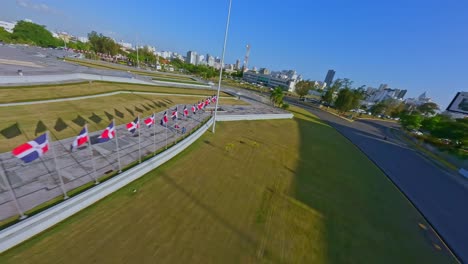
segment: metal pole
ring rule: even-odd
[[[218,107],[220,90],[222,78],[222,74],[224,66],[224,62],[225,52],[227,40],[229,26],[232,0],[229,0],[229,4],[227,20],[225,33],[223,49],[222,50],[222,56],[220,72],[218,85],[216,101],[215,108],[213,125],[212,132],[215,133],[216,120],[217,110]]]
[[[6,175],[6,173],[4,173],[3,169],[0,169],[3,180],[7,186],[9,190],[11,196],[14,202],[15,206],[18,211],[20,215],[20,220],[24,219],[27,217],[23,212],[20,207],[19,203],[16,197],[12,187]]]
[[[113,119],[113,124],[115,133],[116,145],[117,155],[119,170],[118,172],[121,173],[122,171],[120,157],[119,151],[118,138],[117,129],[115,121],[115,119]]]
[[[154,151],[154,155],[156,155],[156,116],[154,112],[153,113],[153,139]]]
[[[168,137],[167,132],[168,134],[168,122],[165,123],[166,130],[165,133],[166,131],[165,135],[166,133],[165,144],[165,148],[167,151],[167,145]],[[168,108],[166,113],[170,112],[169,111],[169,110]]]
[[[139,61],[138,45],[138,41],[136,41],[136,48],[137,62],[137,68],[140,68]]]
[[[51,140],[50,139],[49,135],[49,131],[47,131],[47,137],[49,142],[50,148],[52,151],[54,159],[55,166],[57,173],[59,177],[60,182],[60,186],[64,195],[64,198],[65,200],[69,198],[67,194],[64,186],[64,182],[61,175],[58,164],[56,156],[55,150],[52,145],[53,145]]]
[[[140,124],[140,115],[138,115],[137,124],[138,133],[138,137],[139,151],[138,150],[139,156],[139,163],[141,163],[141,139]]]
[[[95,182],[95,185],[99,184],[99,182],[97,178],[96,166],[95,163],[93,151],[91,141],[89,135],[88,125],[86,124],[85,123],[85,127],[87,135],[87,139],[90,152],[91,160],[93,169],[93,173]]]

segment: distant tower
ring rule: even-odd
[[[248,69],[248,63],[250,51],[250,46],[248,43],[246,46],[246,52],[244,60],[243,71],[244,72],[246,72]]]
[[[331,86],[332,82],[333,82],[334,76],[336,72],[333,70],[328,70],[326,77],[324,81],[326,83],[327,87]]]

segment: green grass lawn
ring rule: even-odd
[[[189,107],[203,98],[193,96],[171,96],[131,94],[120,94],[116,95],[95,98],[69,101],[5,107],[0,108],[0,152],[10,151],[15,147],[33,138],[48,129],[51,133],[55,141],[55,137],[60,139],[77,136],[82,127],[84,121],[88,122],[89,131],[94,131],[103,129],[109,124],[109,120],[115,117],[117,125],[129,122],[139,114],[142,118],[150,115],[154,112],[159,112],[172,107],[178,104],[185,104]],[[242,105],[247,103],[231,98],[222,98],[219,104],[237,104]],[[179,112],[182,112],[183,108],[179,108]],[[156,117],[160,119],[162,114]]]
[[[55,85],[27,86],[17,87],[6,87],[0,88],[0,103],[4,103],[41,100],[89,95],[106,93],[116,91],[136,91],[162,93],[197,95],[205,95],[210,96],[216,93],[216,91],[203,89],[182,88],[159,86],[142,85],[106,82],[88,82],[86,83],[79,83]],[[222,91],[219,96],[231,96],[223,92]]]
[[[253,121],[218,123],[216,135],[208,132],[188,149],[166,164],[49,230],[1,255],[0,263],[275,263],[447,263],[455,261],[445,252],[434,249],[428,235],[418,224],[427,224],[413,207],[397,190],[381,171],[356,148],[336,131],[302,110],[293,109],[297,116],[291,120]]]
[[[65,61],[71,62],[77,64],[88,67],[92,68],[113,70],[128,71],[141,75],[152,76],[156,78],[160,77],[162,78],[171,79],[175,81],[194,81],[199,84],[196,80],[189,76],[185,76],[168,74],[157,72],[153,72],[155,73],[135,69],[130,67],[124,66],[117,64],[104,63],[99,61],[95,61],[85,60],[70,58],[66,58]]]

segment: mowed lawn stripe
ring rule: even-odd
[[[107,93],[117,91],[134,91],[175,94],[196,95],[201,95],[212,96],[217,92],[213,90],[199,89],[159,86],[141,85],[118,83],[102,82],[95,81],[97,82],[55,85],[33,86],[11,87],[6,87],[0,88],[0,103],[22,102],[44,100],[60,98],[64,98]],[[223,92],[222,91],[219,96],[231,96]]]
[[[164,165],[58,225],[0,256],[0,263],[256,263],[261,262],[284,263],[415,263],[445,263],[454,261],[446,252],[435,250],[425,233],[417,226],[420,222],[426,224],[420,215],[396,189],[380,170],[355,147],[333,129],[302,110],[293,109],[297,118],[290,120],[253,121],[219,123],[216,135],[208,132],[185,151]]]

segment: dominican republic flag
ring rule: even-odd
[[[135,133],[135,132],[140,126],[139,121],[139,117],[138,117],[133,121],[131,122],[126,124],[126,127],[129,132],[134,133]]]
[[[197,104],[198,110],[201,110],[203,107],[204,103],[202,102],[198,102],[198,106]]]
[[[154,114],[144,120],[144,122],[147,126],[147,127],[151,128],[150,127],[155,124],[155,116]]]
[[[183,111],[183,113],[184,117],[188,117],[189,112],[186,105],[185,104]]]
[[[32,162],[33,161],[40,157],[48,151],[49,145],[48,138],[46,133],[45,133],[33,140],[23,144],[19,146],[12,150],[12,154],[26,163]]]
[[[98,138],[100,143],[106,142],[115,137],[115,132],[114,121],[112,121],[106,128]]]
[[[79,134],[75,139],[71,145],[70,150],[71,151],[75,148],[80,146],[88,142],[88,132],[86,127],[84,127]]]
[[[195,105],[194,106],[193,104],[192,109],[193,114],[196,114],[196,111],[197,109]]]
[[[175,120],[178,118],[178,114],[177,110],[178,112],[178,108],[176,105],[176,107],[173,111],[171,115],[171,117],[174,121]]]
[[[168,122],[167,110],[164,114],[162,119],[161,120],[161,125],[166,126],[166,125]]]
[[[205,105],[205,107],[209,105],[210,104],[210,100],[208,97],[205,101],[204,107]]]
[[[211,99],[212,102],[215,103],[217,99],[215,94]]]
[[[175,123],[174,128],[179,129],[180,127],[177,123],[176,125]]]

